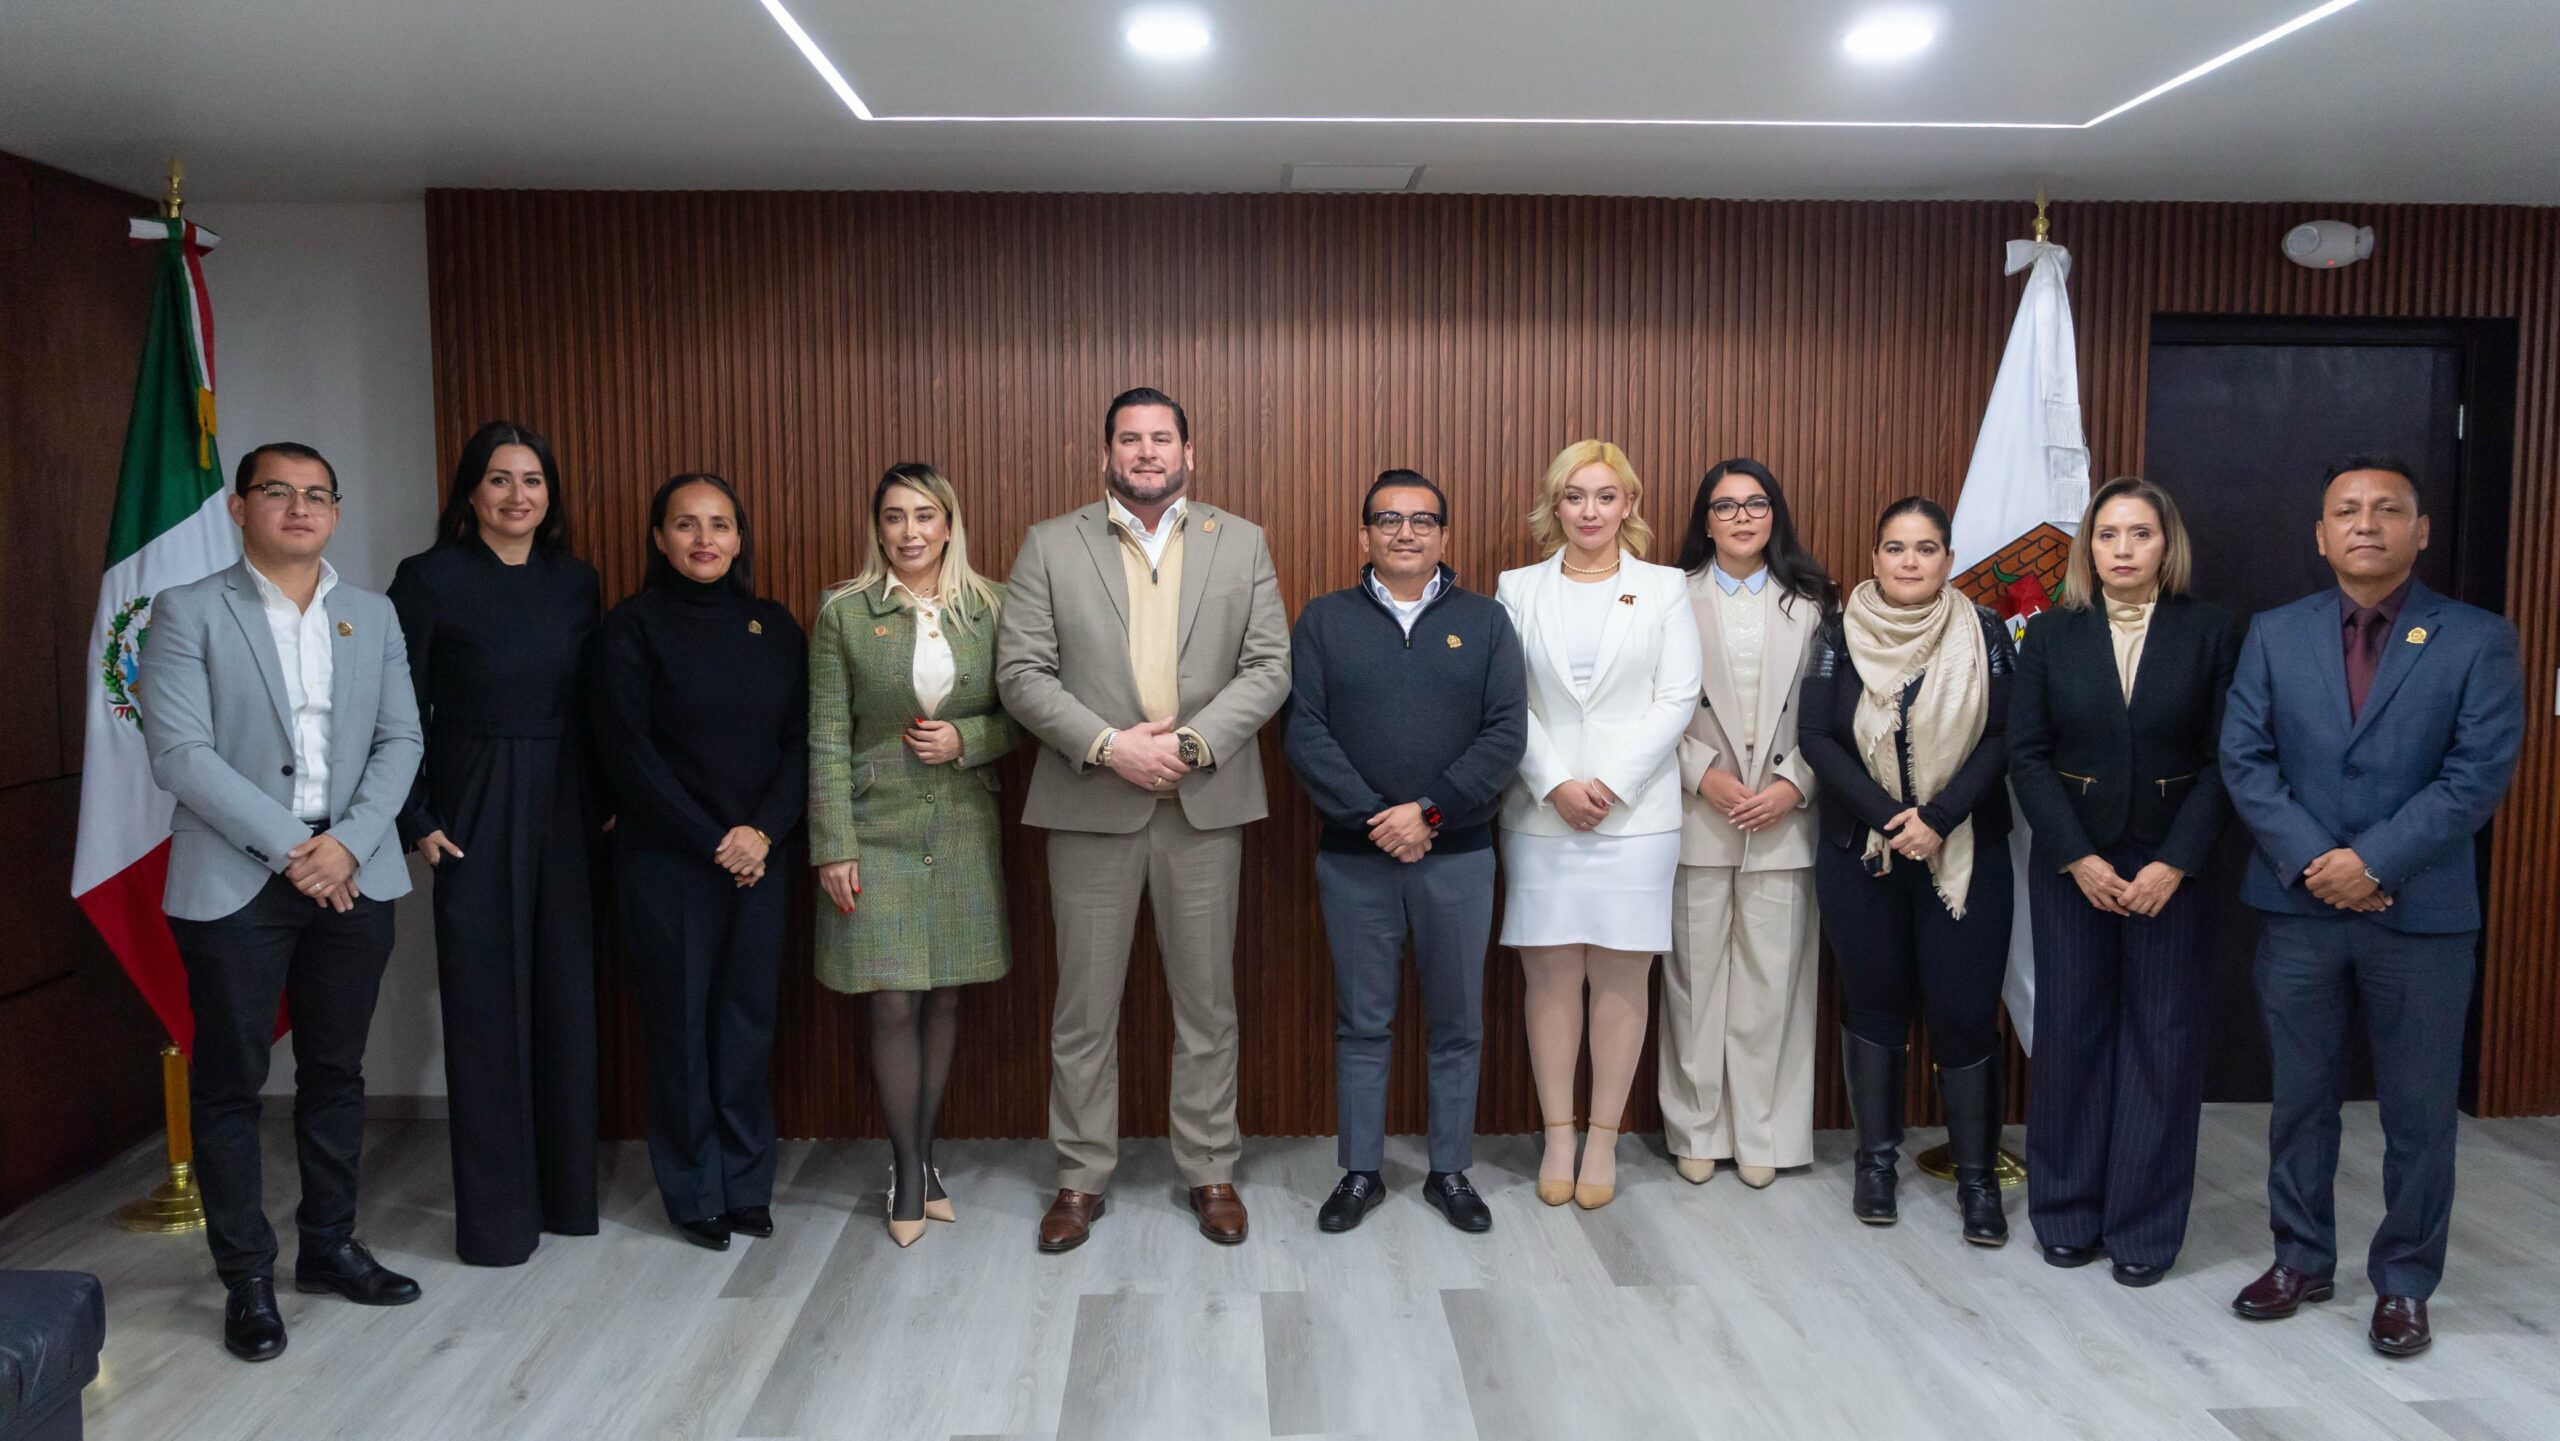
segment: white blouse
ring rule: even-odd
[[[937,598],[923,597],[893,577],[888,581],[888,593],[893,599],[902,592],[915,619],[916,630],[911,680],[923,717],[933,719],[952,691],[956,677],[956,663],[949,640],[944,633],[944,617]]]
[[[1568,576],[1561,581],[1564,598],[1562,611],[1571,681],[1577,690],[1587,690],[1596,670],[1603,636],[1609,617],[1608,607],[1617,601],[1621,588],[1612,578],[1585,585]]]

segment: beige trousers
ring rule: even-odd
[[[1811,868],[1760,871],[1681,865],[1674,882],[1674,952],[1666,961],[1659,1052],[1659,1088],[1667,1147],[1675,1156],[1777,1167],[1811,1163],[1819,932]]]
[[[1124,991],[1142,896],[1151,906],[1176,1028],[1170,1070],[1169,1120],[1173,1155],[1187,1186],[1229,1183],[1241,1148],[1237,1123],[1237,1029],[1232,966],[1242,849],[1242,827],[1201,830],[1190,825],[1178,803],[1160,801],[1147,827],[1127,836],[1051,830],[1048,851],[1060,974],[1052,1027],[1051,1137],[1058,1156],[1061,1186],[1088,1193],[1104,1193],[1117,1162],[1119,1129],[1118,1037]]]

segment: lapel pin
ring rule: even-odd
[[[1217,527],[1217,523],[1213,517],[1204,519],[1202,530],[1205,532],[1214,532]]]
[[[887,636],[889,632],[887,626],[875,626],[874,632],[875,638],[882,638]]]
[[[1631,606],[1636,604],[1637,597],[1630,592],[1619,596],[1617,601],[1621,604]]]
[[[2427,639],[2428,633],[2424,627],[2411,627],[2406,636],[2407,643],[2414,645],[2423,645]]]
[[[336,626],[336,634],[343,638],[354,636],[354,629],[351,623],[344,621],[339,621]]]
[[[1446,646],[1452,650],[1462,648],[1463,643],[1460,637],[1453,633],[1446,636]]]
[[[751,620],[748,627],[749,633],[759,635],[763,633],[763,628],[759,620]]]

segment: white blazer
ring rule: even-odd
[[[1518,776],[1505,792],[1500,825],[1523,834],[1562,835],[1574,833],[1545,797],[1558,785],[1572,779],[1599,779],[1621,800],[1593,834],[1632,835],[1679,831],[1682,817],[1676,747],[1702,694],[1702,653],[1685,577],[1678,569],[1626,558],[1617,576],[1600,584],[1616,587],[1620,603],[1609,605],[1595,672],[1587,689],[1574,686],[1562,617],[1564,577],[1561,552],[1541,563],[1502,573],[1495,592],[1524,644],[1528,685],[1528,738]]]

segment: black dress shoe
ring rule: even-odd
[[[285,1352],[288,1337],[279,1311],[272,1277],[259,1276],[245,1280],[230,1289],[224,1312],[224,1347],[238,1358],[250,1362],[267,1361]]]
[[[2152,1264],[2118,1261],[2111,1266],[2113,1278],[2120,1285],[2136,1288],[2147,1287],[2157,1283],[2170,1269],[2168,1264]]]
[[[726,1217],[713,1217],[702,1219],[675,1222],[676,1228],[682,1237],[692,1243],[716,1251],[724,1251],[730,1248],[731,1228]]]
[[[2369,1342],[2378,1353],[2393,1357],[2413,1356],[2427,1349],[2431,1343],[2431,1333],[2425,1300],[2421,1298],[2378,1294],[2368,1333]]]
[[[295,1271],[295,1290],[306,1293],[333,1293],[360,1304],[379,1306],[405,1305],[418,1299],[421,1293],[417,1282],[381,1266],[362,1243],[349,1239],[314,1249],[308,1245],[298,1254]]]
[[[1318,1222],[1320,1229],[1326,1232],[1346,1232],[1358,1226],[1384,1199],[1385,1189],[1381,1178],[1375,1172],[1349,1171],[1320,1208]]]
[[[1427,1175],[1423,1193],[1427,1202],[1442,1213],[1452,1226],[1469,1233],[1482,1233],[1491,1229],[1492,1219],[1489,1207],[1471,1185],[1463,1172],[1432,1172]]]
[[[761,1205],[732,1209],[722,1219],[731,1232],[759,1238],[768,1238],[774,1235],[774,1222],[770,1207]]]
[[[2103,1248],[2099,1246],[2045,1245],[2040,1248],[2047,1264],[2060,1268],[2075,1268],[2089,1264],[2099,1257]]]

